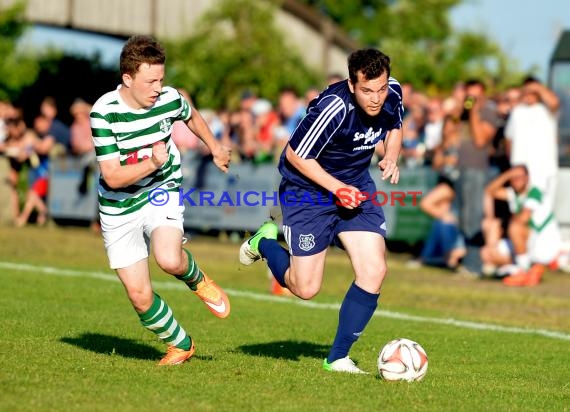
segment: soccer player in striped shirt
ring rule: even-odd
[[[159,365],[173,365],[182,363],[193,355],[195,348],[193,340],[175,319],[171,310],[164,300],[152,289],[149,265],[149,254],[151,242],[154,256],[161,269],[186,283],[217,317],[224,318],[230,314],[230,304],[226,295],[199,267],[189,251],[183,248],[183,217],[184,205],[179,200],[179,188],[182,181],[180,154],[171,137],[173,122],[181,119],[212,151],[214,164],[223,172],[227,172],[230,160],[230,149],[218,143],[200,114],[172,87],[163,86],[165,54],[160,44],[148,36],[133,36],[125,43],[120,56],[120,70],[122,82],[116,90],[104,94],[94,105],[90,114],[93,141],[101,173],[99,184],[99,206],[102,234],[111,269],[115,269],[143,326],[153,332],[168,345],[167,354],[160,360]]]
[[[306,115],[292,135],[281,156],[279,170],[281,175],[280,196],[283,219],[283,231],[289,250],[282,248],[277,241],[278,228],[274,222],[267,222],[240,247],[240,262],[248,265],[261,258],[265,259],[275,278],[280,284],[302,299],[310,299],[318,293],[322,284],[326,252],[329,245],[335,244],[346,250],[351,262],[355,277],[347,292],[340,309],[338,329],[332,347],[323,364],[324,370],[355,373],[363,373],[348,356],[350,348],[362,333],[375,311],[382,283],[386,273],[385,245],[386,225],[384,215],[378,201],[371,199],[376,189],[369,172],[372,157],[378,144],[384,144],[384,156],[378,164],[382,178],[396,184],[399,179],[398,159],[402,140],[402,94],[400,84],[390,76],[390,61],[388,56],[375,49],[364,49],[353,52],[348,59],[349,78],[332,84],[310,103]]]

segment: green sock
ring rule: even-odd
[[[177,275],[176,277],[186,283],[190,289],[194,291],[197,290],[197,285],[203,280],[204,276],[203,272],[199,268],[196,262],[191,254],[188,250],[184,249],[182,250],[187,254],[188,258],[188,267],[187,272],[183,275]]]
[[[153,292],[154,296],[152,305],[146,312],[138,314],[142,325],[156,335],[167,344],[172,345],[185,350],[189,350],[192,342],[191,338],[175,319],[171,310],[164,300],[157,294]]]

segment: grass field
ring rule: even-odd
[[[259,263],[245,269],[237,261],[238,245],[198,236],[188,245],[204,269],[227,290],[232,302],[232,315],[223,321],[213,317],[189,290],[154,267],[153,280],[156,291],[169,303],[176,317],[197,343],[196,356],[180,367],[162,368],[156,367],[165,346],[141,326],[113,272],[109,270],[100,237],[83,228],[31,228],[0,230],[0,273],[2,321],[0,325],[0,411],[10,411],[424,411],[570,411],[570,274],[547,273],[543,283],[536,288],[510,289],[493,280],[470,281],[435,269],[407,270],[404,255],[389,254],[389,273],[377,313],[350,354],[371,375],[364,376],[326,373],[320,366],[335,333],[339,304],[352,277],[346,256],[332,249],[328,259],[324,286],[319,296],[310,302],[270,296],[265,266]],[[392,383],[379,380],[374,367],[380,348],[394,337],[406,337],[420,342],[429,355],[429,370],[423,382]]]

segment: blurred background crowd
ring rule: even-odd
[[[429,193],[423,193],[420,208],[433,219],[432,228],[416,258],[409,262],[409,266],[434,265],[477,275],[482,273],[509,275],[521,268],[528,270],[527,258],[528,250],[517,250],[509,238],[514,212],[505,199],[496,198],[487,189],[494,179],[516,166],[524,165],[529,177],[527,191],[531,186],[540,188],[546,208],[552,212],[558,166],[557,117],[560,101],[554,92],[533,77],[527,77],[521,85],[490,94],[483,80],[473,79],[457,84],[449,95],[430,95],[408,83],[402,83],[404,111],[404,138],[400,164],[404,175],[408,169],[429,168],[437,174],[437,182]],[[86,192],[88,175],[96,168],[89,118],[92,103],[78,98],[68,107],[59,107],[54,97],[45,96],[35,113],[23,114],[23,108],[6,101],[0,102],[0,153],[9,160],[10,203],[16,227],[31,222],[44,226],[48,218],[49,161],[58,155],[78,158],[86,174],[78,190]],[[318,95],[319,87],[313,87],[300,94],[293,88],[282,88],[275,102],[247,90],[242,91],[237,110],[215,110],[199,107],[215,136],[233,149],[233,163],[275,164],[290,135],[302,118],[310,101]],[[197,170],[196,189],[204,187],[204,172],[212,157],[206,147],[184,125],[174,125],[173,138],[181,153],[193,156]],[[325,85],[344,80],[342,75],[330,74]],[[58,114],[68,110],[72,121],[66,124]],[[373,164],[381,158],[383,145],[379,144]],[[192,97],[181,87],[180,92],[192,104]],[[511,185],[510,179],[505,179],[503,186]],[[546,263],[555,264],[556,256]],[[26,118],[34,119],[28,125]]]

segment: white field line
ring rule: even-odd
[[[543,329],[536,329],[504,326],[485,323],[465,321],[449,318],[440,318],[411,315],[403,313],[383,310],[375,310],[374,316],[417,322],[447,325],[462,328],[486,331],[544,336],[550,338],[570,341],[570,334]],[[10,269],[20,271],[62,276],[90,278],[114,282],[119,282],[118,278],[113,274],[101,272],[82,271],[17,263],[0,262],[0,269]],[[308,307],[316,309],[337,310],[341,307],[339,303],[321,303],[285,297],[281,297],[235,289],[223,288],[230,295],[260,301],[266,301]],[[187,290],[186,286],[179,282],[153,281],[153,285],[161,289],[180,290]]]

